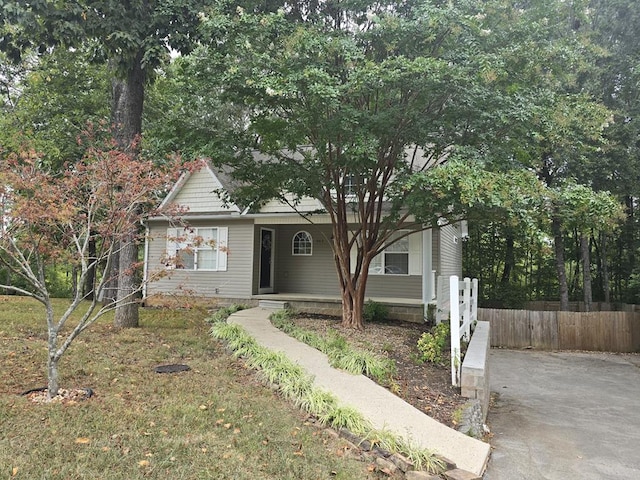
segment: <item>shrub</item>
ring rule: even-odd
[[[417,347],[420,352],[419,359],[424,362],[438,363],[442,363],[450,332],[449,324],[443,322],[432,328],[430,332],[424,332],[418,341]]]
[[[372,300],[370,300],[365,303],[363,310],[363,317],[365,321],[370,322],[381,322],[386,320],[388,316],[389,310],[386,306]]]
[[[239,304],[232,304],[232,305],[218,309],[212,316],[207,319],[208,322],[213,324],[222,322],[226,322],[227,318],[232,314],[244,309],[249,308],[245,305]]]

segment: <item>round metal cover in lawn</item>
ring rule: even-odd
[[[183,364],[171,364],[167,365],[162,365],[155,367],[154,371],[157,373],[174,373],[186,371],[190,370],[190,366]]]

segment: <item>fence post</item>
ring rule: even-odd
[[[456,275],[450,277],[450,322],[451,344],[451,361],[452,385],[457,386],[459,382],[460,356],[460,320],[459,283],[459,279]]]
[[[471,322],[476,323],[478,318],[477,312],[478,308],[478,298],[479,294],[478,287],[478,279],[474,278],[472,281],[471,305]]]
[[[470,278],[466,277],[464,279],[463,304],[463,315],[464,335],[465,341],[469,342],[471,335],[471,320],[472,322],[471,313],[471,282]]]

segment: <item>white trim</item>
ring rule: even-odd
[[[143,299],[147,297],[148,270],[149,264],[149,253],[150,243],[149,239],[150,231],[148,225],[144,225],[145,227],[144,257],[143,269],[142,290],[142,297]]]
[[[427,304],[435,298],[435,286],[433,283],[433,242],[432,229],[422,231],[422,300],[425,306],[425,317],[426,313]]]
[[[215,272],[227,270],[228,227],[220,226],[200,226],[198,227],[187,227],[197,235],[199,230],[215,230],[215,246],[207,248],[193,246],[194,252],[194,264],[193,268],[178,268],[174,265],[166,265],[166,269],[174,269],[192,272]],[[184,232],[184,228],[178,229],[169,226],[166,230],[166,248],[165,253],[167,258],[174,258],[178,255],[178,251],[176,239],[180,231]],[[215,251],[216,264],[215,268],[198,268],[198,251]],[[188,240],[180,243],[189,244]]]
[[[407,276],[419,274],[419,272],[412,272],[412,262],[418,262],[417,258],[413,259],[413,255],[418,255],[414,252],[412,253],[411,245],[412,243],[410,237],[414,234],[411,234],[395,242],[389,247],[386,248],[382,251],[372,260],[372,265],[376,258],[381,258],[382,267],[381,265],[382,271],[376,272],[371,271],[371,264],[369,268],[369,276]],[[387,267],[385,264],[385,256],[387,253],[394,254],[406,254],[407,258],[407,273],[397,273],[387,272]],[[406,241],[407,251],[404,252],[386,251],[390,248],[399,244],[399,242],[403,242]],[[399,230],[393,233],[396,235],[401,235],[402,233],[406,233],[406,230]]]
[[[300,230],[293,235],[291,243],[291,256],[313,256],[313,237],[308,231],[304,230]],[[305,234],[307,238],[306,241],[308,241],[310,245],[310,249],[309,253],[296,253],[295,249],[296,245],[296,237],[301,234]]]

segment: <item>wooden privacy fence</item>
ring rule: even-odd
[[[491,347],[530,348],[545,350],[581,350],[619,352],[640,352],[640,313],[630,312],[574,312],[489,309],[478,309],[478,321],[489,321],[491,328]]]

